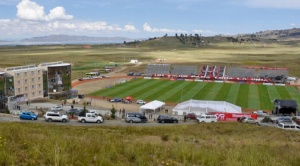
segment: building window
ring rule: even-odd
[[[41,84],[38,84],[38,87],[41,88]]]
[[[32,96],[35,96],[35,92],[32,92]]]
[[[17,81],[17,83],[19,86],[21,82],[19,81]]]
[[[29,94],[25,93],[25,97],[28,97],[28,95]]]
[[[19,94],[21,91],[21,89],[19,88],[17,90]]]
[[[20,73],[15,74],[17,75],[18,78],[20,75]]]
[[[40,77],[38,77],[39,82],[40,81]]]
[[[26,80],[25,78],[24,83],[27,83],[27,79]]]
[[[41,93],[43,92],[39,91],[39,95],[41,95]]]
[[[27,72],[24,72],[24,75],[27,76]]]
[[[34,71],[31,71],[31,75],[34,75]]]
[[[30,86],[33,88],[31,89],[34,89],[34,85]]]
[[[25,87],[25,91],[28,91],[28,87]]]
[[[32,78],[31,81],[34,82],[34,78]]]
[[[40,70],[38,70],[38,74],[40,74]]]

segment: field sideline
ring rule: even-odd
[[[237,105],[243,108],[257,110],[255,109],[270,110],[274,109],[273,100],[276,99],[293,99],[300,103],[300,95],[295,86],[276,86],[257,84],[259,85],[251,84],[218,83],[206,82],[175,81],[152,79],[154,80],[144,79],[136,79],[124,83],[89,94],[91,96],[100,96],[124,98],[127,96],[131,96],[135,99],[142,99],[147,101],[158,100],[170,103],[179,103],[191,99],[203,100],[226,101]]]

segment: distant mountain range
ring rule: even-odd
[[[21,40],[21,42],[36,42],[45,43],[49,42],[56,43],[82,43],[87,42],[87,43],[91,42],[95,43],[99,42],[100,43],[118,43],[126,41],[133,41],[133,39],[122,37],[97,37],[81,36],[63,35],[49,35],[51,36],[36,37],[24,39]]]
[[[17,40],[0,40],[0,44],[2,45],[9,44],[17,44],[15,45],[22,44],[46,44],[50,43],[61,44],[89,44],[93,43],[95,44],[116,43],[131,42],[137,40],[146,40],[144,39],[134,39],[123,37],[98,37],[84,36],[66,35],[60,34],[62,35],[53,35],[38,37],[28,38],[16,41]],[[250,34],[239,34],[238,36],[248,37],[252,38],[254,37],[258,39],[276,40],[279,41],[300,40],[300,28],[292,28],[294,29],[276,30],[270,30],[262,31]]]
[[[294,29],[278,30],[272,30],[262,31],[255,33],[256,36],[260,38],[270,39],[285,40],[300,40],[300,28],[292,28]]]

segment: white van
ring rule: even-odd
[[[198,115],[196,119],[197,123],[198,123],[207,122],[205,123],[217,122],[218,120],[217,121],[217,116],[216,115],[212,115],[200,114],[202,115]]]
[[[296,124],[292,123],[278,123],[277,127],[283,129],[291,130],[295,130],[300,131],[300,126]]]

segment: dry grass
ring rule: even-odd
[[[298,132],[280,130],[280,129],[237,123],[223,123],[192,125],[184,125],[153,127],[104,127],[88,126],[84,127],[76,126],[49,125],[33,123],[0,123],[0,164],[3,165],[219,165],[296,165],[300,159],[299,151],[300,149],[300,133]]]

